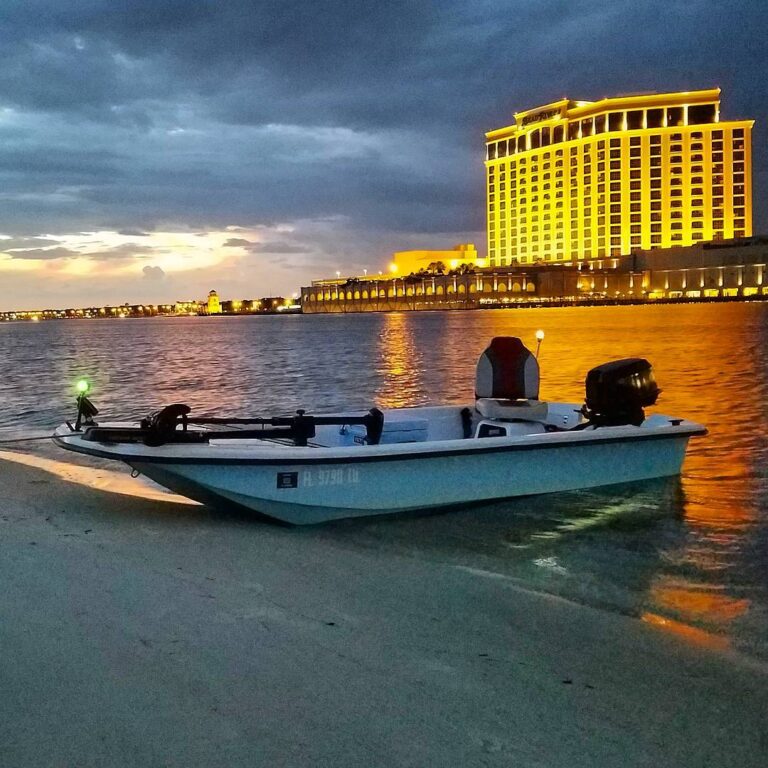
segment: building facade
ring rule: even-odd
[[[403,251],[394,253],[389,272],[403,276],[423,270],[434,270],[435,265],[442,264],[445,272],[463,265],[473,265],[479,267],[487,266],[487,260],[479,256],[474,243],[457,244],[452,250],[419,250]]]
[[[751,134],[753,120],[721,121],[719,89],[701,91],[607,98],[596,102],[574,102],[567,99],[515,114],[515,124],[486,133],[488,265],[496,267],[543,262],[565,262],[616,257],[640,250],[686,246],[706,241],[748,237],[752,235]]]
[[[511,306],[630,302],[768,299],[768,237],[754,237],[728,241],[699,243],[692,246],[637,251],[632,255],[574,263],[546,263],[466,270],[457,269],[445,274],[413,274],[401,277],[372,277],[314,281],[311,286],[302,288],[302,308],[305,313],[331,313],[346,312],[447,309],[471,309],[486,306]]]
[[[208,295],[206,306],[206,310],[207,314],[221,314],[221,306],[219,296],[215,290],[211,290]]]

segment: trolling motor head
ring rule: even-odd
[[[176,403],[165,407],[150,414],[140,422],[141,428],[145,430],[144,439],[145,446],[158,447],[172,440],[175,432],[177,424],[181,423],[184,431],[187,431],[187,417],[192,409],[185,404]]]
[[[96,423],[92,420],[100,412],[87,397],[90,387],[88,380],[82,379],[77,382],[76,388],[78,392],[77,401],[77,417],[75,425],[75,431],[80,431],[83,425],[90,426]]]

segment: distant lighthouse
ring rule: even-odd
[[[207,312],[209,315],[216,314],[221,314],[221,309],[220,300],[216,291],[215,290],[211,290],[208,295],[207,304]]]

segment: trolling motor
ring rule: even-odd
[[[156,447],[169,443],[189,442],[203,442],[209,439],[290,439],[296,446],[306,447],[315,436],[317,425],[365,425],[367,444],[379,444],[383,430],[384,415],[379,409],[373,408],[364,416],[315,416],[307,414],[304,410],[297,410],[294,416],[240,418],[210,417],[190,418],[190,406],[180,403],[167,406],[141,420],[139,431],[132,430],[147,446]],[[99,429],[89,431],[88,439],[103,439],[128,436],[125,430]],[[189,426],[216,426],[221,427],[246,426],[255,427],[251,429],[226,429],[209,431],[189,430]]]
[[[177,425],[180,421],[183,432],[187,432],[187,417],[192,409],[185,404],[173,404],[150,414],[140,422],[141,428],[146,431],[143,442],[150,447],[157,447],[173,440],[174,433]]]
[[[74,426],[67,422],[70,429],[79,432],[86,426],[82,440],[97,442],[142,442],[149,447],[158,447],[168,443],[202,443],[214,438],[218,440],[235,439],[291,439],[296,446],[306,447],[315,435],[317,425],[363,425],[366,429],[366,440],[369,445],[380,444],[383,430],[384,414],[377,408],[372,408],[363,416],[344,415],[332,416],[317,416],[306,414],[305,410],[297,410],[295,416],[259,417],[206,417],[190,418],[191,409],[187,404],[176,403],[153,412],[141,420],[138,427],[119,425],[100,427],[93,419],[99,412],[87,397],[89,385],[85,379],[77,383],[77,419]],[[214,426],[225,428],[210,430],[190,429],[190,426]],[[252,429],[242,429],[245,425]]]
[[[592,369],[588,372],[585,383],[586,393],[585,403],[581,410],[589,424],[597,427],[606,426],[641,425],[645,418],[644,407],[654,405],[661,391],[656,383],[651,364],[647,360],[640,358],[629,358],[606,363]]]
[[[91,426],[95,425],[94,418],[99,412],[98,410],[88,398],[87,394],[90,388],[88,381],[84,379],[77,382],[77,389],[78,393],[77,400],[77,417],[74,428],[75,431],[80,431],[83,425],[87,426]]]

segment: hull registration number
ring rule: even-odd
[[[355,485],[360,483],[359,469],[352,467],[329,469],[311,469],[298,472],[281,472],[277,473],[276,481],[278,489],[286,489],[302,487],[321,487]]]

